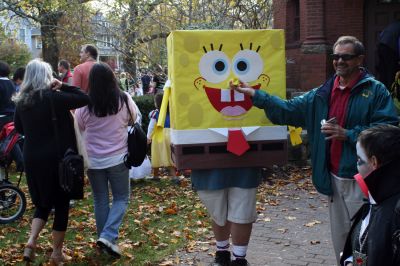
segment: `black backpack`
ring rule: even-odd
[[[135,122],[131,127],[128,132],[128,152],[124,158],[124,163],[127,168],[136,167],[140,166],[143,162],[147,154],[147,138],[146,134],[139,123]],[[124,99],[131,121],[134,119],[130,111],[126,94],[124,92]]]

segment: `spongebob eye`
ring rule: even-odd
[[[204,54],[199,63],[199,69],[201,74],[203,78],[209,82],[214,83],[218,83],[223,81],[227,79],[230,73],[229,68],[230,70],[230,61],[226,54],[220,51],[211,51]]]
[[[258,79],[258,77],[262,74],[263,66],[263,61],[261,57],[257,52],[250,50],[242,50],[237,53],[234,57],[232,63],[233,61],[233,70],[236,76],[241,80],[246,82],[250,82]]]

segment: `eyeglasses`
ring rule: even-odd
[[[337,61],[337,59],[338,61],[341,57],[343,61],[347,61],[355,58],[359,56],[355,54],[331,54],[332,58]]]
[[[357,161],[357,166],[361,166],[367,163],[365,162],[367,161],[365,161],[360,158],[358,158]]]

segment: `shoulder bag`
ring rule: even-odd
[[[143,162],[146,156],[147,152],[147,138],[146,134],[139,123],[133,121],[133,117],[130,110],[128,103],[127,95],[124,92],[123,97],[131,122],[132,121],[133,125],[129,128],[128,133],[128,152],[124,158],[124,163],[129,170],[132,166],[136,167],[140,166]]]
[[[67,149],[63,156],[61,154],[59,134],[58,135],[57,119],[54,106],[53,99],[51,94],[50,99],[52,116],[52,120],[53,124],[58,155],[58,166],[59,184],[63,191],[67,193],[71,199],[83,199],[84,193],[84,164],[83,157],[77,153],[74,149],[70,148]]]

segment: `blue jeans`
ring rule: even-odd
[[[88,175],[92,188],[94,200],[94,207],[97,231],[98,237],[104,238],[113,243],[115,243],[118,237],[118,231],[124,216],[129,202],[130,192],[129,171],[123,163],[115,166],[103,169],[88,169]],[[112,195],[112,204],[110,208],[109,195],[109,184],[110,184]]]

